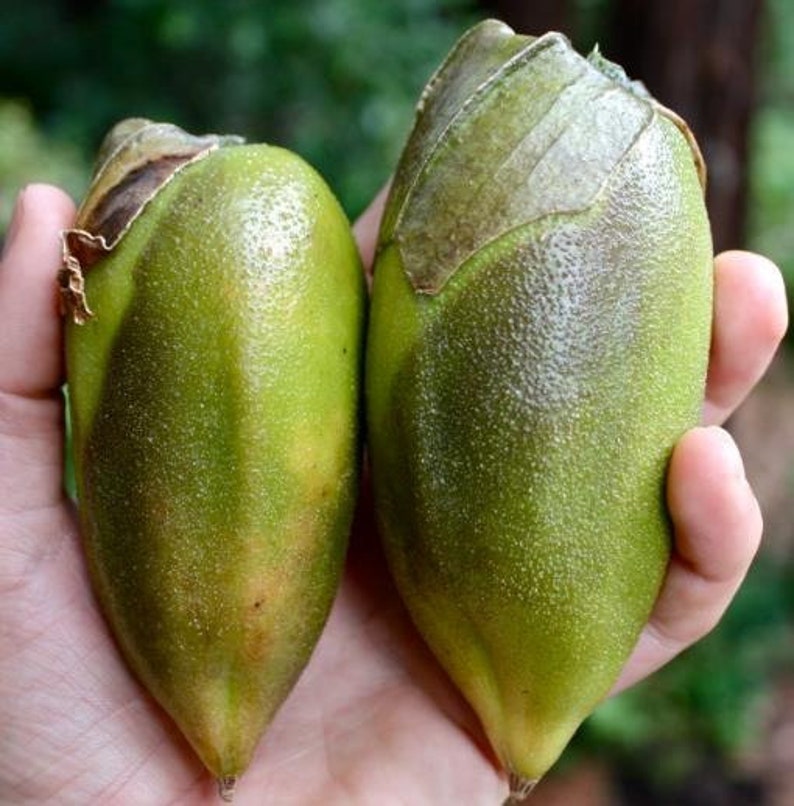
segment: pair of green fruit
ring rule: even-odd
[[[669,527],[664,500],[665,469],[674,442],[699,418],[709,343],[712,252],[702,192],[702,160],[685,125],[597,54],[583,60],[557,33],[531,39],[489,20],[464,36],[429,83],[399,165],[381,226],[363,371],[366,292],[349,224],[332,194],[313,170],[288,151],[229,138],[191,137],[175,127],[136,120],[120,123],[109,136],[75,229],[66,233],[61,293],[74,322],[67,325],[67,355],[79,503],[88,561],[102,605],[131,668],[179,725],[227,796],[250,760],[258,739],[309,659],[337,589],[358,484],[360,383],[366,376],[367,429],[376,505],[385,550],[399,591],[425,640],[478,715],[518,797],[552,765],[580,723],[611,688],[651,610],[669,557]]]

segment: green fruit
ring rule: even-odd
[[[61,279],[64,302],[76,321],[67,324],[67,360],[79,508],[86,552],[100,602],[130,667],[176,722],[227,794],[251,757],[260,736],[306,664],[325,621],[338,584],[358,480],[359,444],[359,387],[365,288],[348,220],[322,179],[297,156],[276,147],[240,144],[235,138],[193,138],[171,126],[135,120],[122,123],[111,135],[75,229],[65,234],[65,265]]]
[[[710,337],[712,250],[702,191],[702,159],[684,124],[597,54],[585,60],[558,33],[531,39],[489,20],[463,37],[426,89],[386,205],[375,269],[367,360],[368,431],[376,506],[389,564],[409,611],[434,653],[478,714],[518,796],[549,769],[584,718],[610,690],[649,616],[669,559],[670,533],[664,490],[667,463],[674,443],[699,418]]]

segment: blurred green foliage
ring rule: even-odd
[[[0,99],[0,231],[4,231],[10,220],[16,191],[26,184],[37,181],[54,183],[67,188],[76,196],[82,194],[86,181],[86,167],[83,155],[78,148],[67,142],[48,137],[37,127],[29,105],[24,101]]]
[[[239,133],[251,140],[277,143],[296,150],[323,173],[352,217],[360,212],[391,171],[408,130],[419,91],[444,52],[474,18],[468,0],[298,0],[286,4],[271,0],[111,0],[78,4],[64,0],[37,0],[34,6],[17,3],[5,10],[0,33],[0,96],[28,99],[49,143],[66,143],[82,157],[84,171],[104,132],[121,117],[142,116],[176,123],[189,130]],[[5,204],[17,177],[0,173]],[[73,181],[68,188],[78,194],[83,186]],[[20,137],[15,148],[27,148]]]
[[[794,300],[794,184],[794,61],[794,5],[787,0],[766,0],[767,7],[764,36],[759,51],[759,106],[752,132],[751,194],[749,246],[766,254],[780,265],[786,278],[790,301]]]

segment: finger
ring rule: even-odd
[[[57,188],[45,185],[29,185],[19,195],[0,266],[0,391],[27,397],[37,397],[48,394],[60,385],[62,374],[61,322],[58,312],[58,295],[56,279],[61,259],[60,230],[72,225],[74,207],[69,197]]]
[[[59,231],[71,224],[75,208],[67,196],[55,187],[33,184],[20,193],[0,264],[0,488],[3,492],[0,502],[0,515],[6,516],[39,510],[62,502],[63,417],[60,390],[62,379],[61,320],[58,311],[57,274],[61,259]]]
[[[354,224],[354,231],[362,261],[368,280],[370,279],[377,244],[379,225],[389,190],[388,182],[378,193],[369,206]]]
[[[762,521],[759,506],[746,480],[740,454],[731,437],[723,429],[714,426],[694,429],[685,435],[676,447],[671,460],[668,477],[668,504],[674,526],[675,544],[665,582],[650,619],[627,666],[616,687],[620,690],[653,672],[710,631],[720,619],[746,574],[761,539]]]
[[[775,264],[763,257],[748,252],[732,251],[716,256],[715,268],[714,324],[703,420],[706,425],[722,423],[739,405],[766,370],[786,330],[788,319],[785,289],[781,274]]]

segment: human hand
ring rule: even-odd
[[[99,613],[85,573],[73,507],[62,490],[62,347],[55,278],[60,262],[59,231],[71,225],[75,208],[59,190],[31,185],[19,201],[0,271],[0,584],[0,803],[198,804],[218,802],[214,784],[169,719],[128,672]],[[365,489],[354,528],[347,571],[324,634],[304,674],[269,729],[235,796],[236,804],[497,804],[508,790],[471,712],[452,688],[412,628],[389,579],[377,544]],[[664,591],[619,684],[620,688],[648,674],[708,631],[722,613],[745,574],[760,538],[761,518],[729,436],[709,426],[689,432],[674,450],[667,494],[676,530],[676,550]],[[704,424],[722,422],[761,377],[786,327],[785,295],[778,271],[767,260],[745,253],[727,253],[716,261],[715,329]],[[365,262],[371,261],[380,210],[374,205],[355,227]]]

